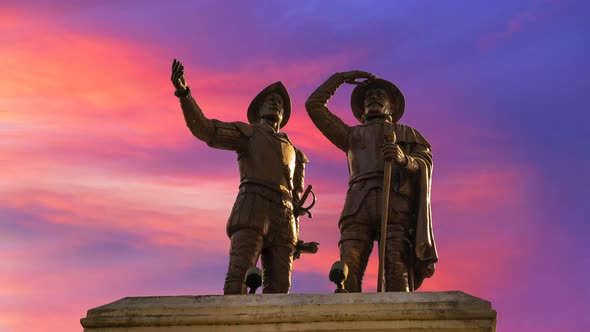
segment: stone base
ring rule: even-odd
[[[489,302],[457,291],[449,292],[382,293],[328,294],[281,294],[210,296],[136,297],[129,297],[88,311],[87,316],[81,320],[85,332],[137,332],[250,331],[369,331],[374,332],[399,331],[495,331],[496,313]]]

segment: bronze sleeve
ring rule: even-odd
[[[244,145],[247,138],[234,123],[228,123],[213,119],[208,119],[204,114],[194,99],[191,95],[189,90],[187,94],[179,98],[187,126],[195,137],[207,143],[210,147],[237,151]]]
[[[297,163],[295,168],[293,182],[293,200],[296,206],[299,201],[301,193],[302,195],[304,184],[305,168],[305,164],[301,163]]]
[[[347,152],[348,148],[348,139],[350,127],[330,111],[327,107],[328,100],[333,96],[336,91],[343,83],[336,73],[316,89],[307,100],[305,105],[308,113],[314,124],[323,134],[327,138],[342,151]]]
[[[304,190],[305,166],[308,160],[304,154],[300,150],[296,150],[297,155],[293,179],[293,202],[294,206],[297,206],[301,197],[300,196]]]
[[[212,120],[208,119],[204,114],[192,96],[189,89],[186,94],[178,98],[179,99],[186,123],[192,134],[199,139],[207,143],[211,140],[214,132],[214,126]]]

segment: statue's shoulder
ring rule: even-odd
[[[216,127],[229,129],[238,131],[243,135],[247,137],[249,137],[253,135],[255,129],[252,125],[242,122],[238,121],[234,122],[225,122],[217,120],[214,120]]]
[[[396,135],[397,139],[396,140],[401,143],[412,144],[419,144],[424,145],[430,149],[430,145],[426,138],[417,130],[407,125],[401,124],[396,124],[395,127]]]

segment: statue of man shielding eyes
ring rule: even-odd
[[[349,172],[349,187],[339,222],[340,234],[340,258],[348,267],[348,277],[344,287],[351,292],[361,292],[362,281],[374,241],[378,241],[384,253],[380,252],[380,260],[384,266],[384,278],[380,278],[379,283],[385,282],[380,291],[412,291],[420,286],[424,278],[431,277],[434,272],[434,264],[438,259],[433,236],[430,202],[430,190],[432,171],[432,156],[430,144],[417,130],[398,123],[404,111],[405,101],[401,91],[393,84],[361,70],[334,74],[314,91],[306,102],[307,112],[318,129],[347,156]],[[351,97],[352,112],[362,124],[354,126],[347,125],[327,108],[328,101],[340,86],[345,83],[356,84]]]

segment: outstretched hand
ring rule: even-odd
[[[173,61],[172,67],[172,71],[171,80],[178,94],[182,94],[185,93],[188,87],[184,77],[184,68],[181,62],[175,59]]]
[[[345,72],[341,72],[334,74],[339,77],[339,79],[346,83],[358,85],[363,83],[366,81],[358,81],[356,80],[364,79],[368,81],[374,80],[378,77],[368,72],[356,70],[352,71]]]

